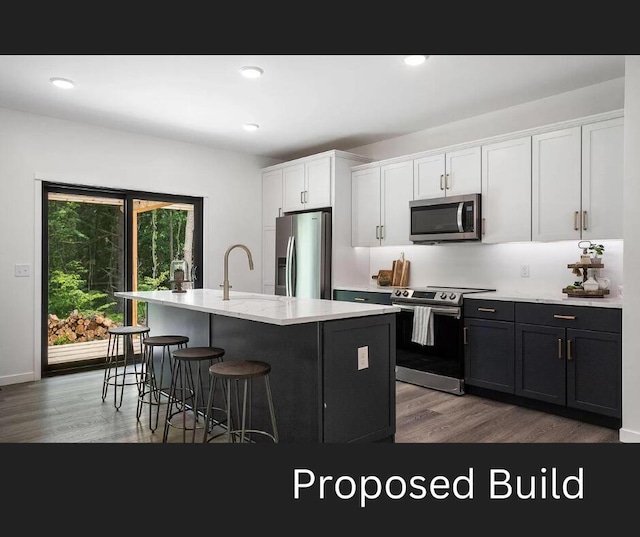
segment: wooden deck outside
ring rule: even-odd
[[[86,360],[106,357],[108,348],[108,339],[87,342],[73,343],[62,345],[48,346],[48,363],[51,365],[74,362],[75,361]],[[134,336],[134,349],[139,350],[138,342],[138,338]]]

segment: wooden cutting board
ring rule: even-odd
[[[400,279],[400,284],[398,284],[402,287],[407,287],[408,285],[409,279],[409,275],[410,261],[406,260],[404,260],[402,264],[402,269]]]
[[[393,276],[392,277],[392,286],[400,286],[400,282],[402,273],[402,266],[403,264],[401,260],[393,260],[392,272]]]

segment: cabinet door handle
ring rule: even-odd
[[[465,327],[463,329],[463,344],[466,345],[468,344],[468,338],[467,340],[468,329],[469,328]]]
[[[574,230],[579,231],[578,220],[579,211],[575,211],[574,214]]]
[[[440,188],[441,190],[445,190],[444,186],[443,185],[444,175],[440,175]]]
[[[383,240],[384,240],[384,225],[381,225],[380,228],[380,239]]]
[[[569,320],[575,320],[576,318],[575,316],[561,315],[557,315],[558,314],[554,315],[555,320],[556,319]]]
[[[366,302],[367,300],[366,298],[356,297],[355,296],[354,301],[361,302]]]
[[[567,341],[567,360],[569,361],[573,359],[571,351],[571,341],[569,338]]]
[[[587,210],[583,211],[583,230],[587,230],[588,229],[587,224]]]
[[[300,193],[300,203],[303,204],[304,204],[304,200],[303,195],[304,197],[304,193],[302,190]]]
[[[447,173],[445,179],[445,188],[446,190],[450,189],[449,180],[450,176],[451,175]]]
[[[376,226],[376,239],[378,240],[380,239],[379,232],[380,226]]]
[[[482,235],[484,236],[486,233],[486,229],[485,218],[482,218],[481,224],[482,230]]]
[[[481,312],[485,312],[494,313],[496,312],[496,310],[492,308],[486,308],[478,307],[477,310]]]
[[[561,359],[562,359],[562,354],[563,340],[559,338],[558,341],[558,358]]]

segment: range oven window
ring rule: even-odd
[[[412,342],[414,312],[408,310],[404,310],[397,314],[396,329],[396,364],[405,368],[463,380],[464,374],[464,359],[462,339],[463,321],[449,315],[440,315],[432,312],[434,327],[434,346],[423,346]]]

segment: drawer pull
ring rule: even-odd
[[[554,315],[555,320],[556,319],[569,320],[575,320],[576,318],[575,316],[561,315]]]
[[[494,313],[496,312],[496,310],[492,308],[484,308],[478,307],[477,310],[481,312],[485,312]]]
[[[559,338],[558,341],[558,358],[561,359],[562,359],[562,346],[563,340]]]
[[[354,301],[361,302],[366,302],[367,300],[366,298],[356,297],[355,296]]]

